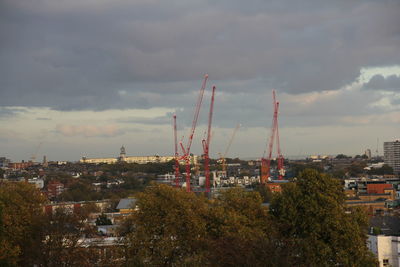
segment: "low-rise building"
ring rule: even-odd
[[[120,149],[120,154],[118,157],[112,158],[114,157],[108,158],[92,158],[82,157],[80,161],[80,163],[98,164],[114,164],[118,162],[135,163],[141,164],[152,163],[165,163],[170,161],[175,160],[175,156],[161,156],[157,155],[151,156],[126,156],[125,148],[123,145]],[[191,155],[190,160],[193,164],[197,164],[198,160],[198,156],[194,155]],[[181,161],[181,165],[182,164],[186,163],[182,160]]]
[[[8,164],[8,168],[15,169],[13,170],[18,170],[25,169],[33,165],[35,163],[31,162],[27,162],[21,161],[23,162],[13,162]]]
[[[33,184],[37,187],[35,188],[42,189],[44,188],[44,181],[43,179],[33,178],[32,179],[28,179],[28,183]]]
[[[57,181],[50,181],[47,186],[47,196],[49,199],[53,199],[60,195],[64,190],[64,184],[61,183]]]
[[[370,223],[371,229],[367,244],[370,250],[376,255],[378,260],[381,267],[385,266],[400,267],[400,218],[393,216],[375,216],[370,219]]]
[[[0,157],[0,168],[8,167],[8,166],[11,161],[5,157]]]
[[[134,198],[124,198],[126,199],[121,199],[118,204],[116,208],[120,213],[129,213],[133,212],[136,208],[136,204],[135,204],[137,200]]]
[[[378,260],[380,267],[400,267],[400,236],[371,235],[369,234],[367,243],[369,248],[376,256]]]

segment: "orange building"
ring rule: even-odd
[[[391,184],[381,183],[377,184],[371,183],[372,184],[367,184],[367,193],[370,194],[384,194],[386,189],[393,189],[393,185]]]

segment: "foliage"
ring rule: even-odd
[[[378,235],[382,234],[382,231],[380,227],[372,227],[372,234],[374,235]]]
[[[120,186],[124,189],[128,190],[141,191],[149,184],[150,180],[145,174],[139,175],[131,173],[126,174],[128,175],[123,176],[124,183]]]
[[[295,178],[296,177],[303,171],[307,169],[313,169],[319,172],[323,172],[323,168],[321,164],[319,163],[308,163],[304,164],[300,163],[291,163],[290,168],[294,174]]]
[[[100,214],[96,220],[96,225],[112,225],[112,223],[110,219],[103,213],[101,214]]]
[[[76,179],[72,177],[72,176],[68,174],[63,172],[58,171],[56,172],[51,172],[46,175],[46,184],[52,180],[55,180],[60,182],[64,184],[68,184],[73,182]]]
[[[365,172],[364,168],[366,167],[366,163],[364,162],[361,162],[357,163],[352,163],[348,168],[347,166],[346,170],[348,173],[348,175],[352,177],[361,175]]]
[[[36,244],[40,244],[41,240],[40,232],[38,230],[41,226],[42,221],[41,219],[42,209],[41,205],[45,200],[38,190],[33,185],[21,182],[11,183],[0,183],[0,205],[1,209],[0,216],[0,240],[1,244],[0,253],[0,263],[7,265],[12,265],[16,264],[25,266],[33,264],[33,260],[39,255],[40,251],[35,249]]]
[[[271,190],[266,186],[262,184],[258,184],[254,189],[255,191],[259,193],[262,198],[264,204],[265,203],[269,203],[272,198],[273,194]]]
[[[210,200],[204,197],[165,185],[152,184],[146,188],[144,192],[136,195],[138,210],[124,221],[120,231],[124,238],[126,265],[131,266],[375,266],[376,262],[366,247],[367,218],[363,210],[356,208],[347,211],[344,204],[345,197],[339,181],[309,168],[299,174],[295,183],[285,184],[282,193],[270,196],[268,192],[259,187],[256,192],[249,192],[239,188],[232,188],[222,191],[218,197]],[[50,214],[43,213],[43,198],[33,185],[22,183],[0,183],[0,266],[33,266],[94,266],[98,265],[115,266],[111,259],[99,259],[91,248],[85,248],[80,244],[81,237],[91,237],[95,232],[93,227],[87,225],[88,214],[94,211],[92,205],[86,205],[72,213],[65,209],[58,209]],[[262,204],[266,197],[271,198],[270,211]],[[105,223],[107,218],[103,213],[97,220],[98,224]],[[117,258],[121,260],[120,247],[115,247]],[[77,182],[76,187],[86,185]],[[86,193],[92,192],[89,186]]]
[[[392,175],[393,173],[393,168],[390,166],[386,164],[385,164],[380,168],[370,168],[372,169],[368,171],[369,176],[370,175]]]
[[[88,214],[87,212],[73,213],[66,209],[62,208],[58,208],[53,213],[45,215],[45,218],[42,230],[43,241],[41,244],[41,263],[45,266],[90,266],[90,256],[88,252],[80,247],[79,241],[82,236],[89,235],[94,233],[94,229],[85,223]]]
[[[20,251],[18,246],[12,244],[8,238],[5,233],[5,226],[3,220],[3,206],[0,202],[0,266],[12,266],[16,265],[18,257]]]
[[[232,188],[222,193],[220,197],[211,203],[208,221],[208,228],[207,238],[209,246],[208,257],[210,265],[217,266],[274,266],[285,265],[286,258],[281,256],[285,253],[276,246],[278,239],[273,222],[270,220],[266,209],[262,207],[262,198],[258,193],[252,192],[247,192],[240,188]]]
[[[145,163],[147,164],[129,163],[121,162],[114,164],[105,164],[101,166],[101,170],[107,172],[109,172],[115,175],[115,174],[119,174],[123,172],[146,173],[151,173],[156,175],[160,174],[164,174],[173,171],[174,161],[169,161],[171,162],[161,163]]]
[[[97,200],[102,199],[102,195],[94,190],[93,186],[89,183],[85,181],[81,180],[77,180],[68,187],[58,198],[64,201],[76,201],[74,202],[82,201]]]
[[[338,169],[340,170],[334,170],[331,174],[334,178],[341,179],[345,179],[346,177],[346,172],[342,169]]]
[[[94,266],[88,263],[89,256],[85,250],[80,247],[78,241],[84,235],[88,235],[94,232],[92,228],[87,226],[86,221],[90,212],[94,212],[94,207],[90,205],[85,205],[80,209],[73,213],[65,209],[58,209],[54,212],[50,214],[44,214],[42,206],[45,200],[39,191],[33,185],[22,182],[17,182],[13,183],[0,183],[0,266],[31,266],[35,265],[40,266]]]
[[[350,158],[352,157],[343,154],[339,154],[334,158],[339,159],[345,159]]]
[[[344,203],[345,196],[338,181],[325,174],[321,174],[314,170],[305,170],[299,176],[296,184],[289,184],[284,187],[282,194],[275,196],[271,204],[270,211],[278,225],[281,235],[292,243],[291,258],[294,266],[328,266],[332,265],[355,266],[375,266],[375,262],[366,246],[366,216],[357,208],[350,213],[346,213]]]
[[[129,264],[148,263],[152,265],[163,266],[191,264],[190,265],[201,264],[206,228],[206,224],[203,218],[207,212],[207,207],[205,199],[197,196],[192,193],[189,194],[182,190],[176,190],[168,186],[162,185],[154,185],[145,190],[145,193],[140,193],[136,196],[138,200],[136,203],[138,207],[138,211],[131,218],[133,224],[134,230],[127,235],[128,260]]]
[[[247,192],[239,188],[232,188],[224,192],[216,199],[209,201],[203,197],[164,185],[155,185],[150,187],[143,193],[137,195],[138,212],[133,215],[126,220],[122,231],[127,236],[126,240],[128,263],[133,265],[176,266],[202,266],[206,265],[217,266],[272,266],[287,265],[285,254],[276,244],[281,242],[278,237],[273,224],[269,219],[266,209],[262,207],[262,198],[257,192]]]

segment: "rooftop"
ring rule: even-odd
[[[135,204],[137,200],[138,199],[132,198],[124,198],[126,199],[121,199],[118,204],[116,208],[117,209],[133,209]]]

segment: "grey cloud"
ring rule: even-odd
[[[160,117],[151,118],[139,117],[133,117],[121,119],[117,120],[117,122],[124,123],[136,123],[140,124],[157,125],[168,124],[172,124],[172,116],[164,116]]]
[[[391,75],[385,78],[385,77],[379,74],[378,75],[374,75],[364,86],[365,89],[371,90],[375,90],[392,91],[396,92],[400,91],[400,76],[395,75]]]
[[[133,1],[66,1],[62,3],[46,0],[24,0],[18,1],[4,0],[0,9],[0,32],[3,41],[0,47],[0,106],[47,106],[59,110],[102,110],[112,108],[150,108],[156,106],[183,108],[185,115],[192,109],[194,99],[185,100],[198,90],[202,75],[207,72],[221,90],[241,96],[241,91],[259,94],[273,87],[292,94],[315,91],[334,90],[353,81],[359,74],[362,67],[399,64],[399,3],[395,1],[337,1],[330,3],[312,0],[292,1],[255,1],[251,3],[240,1],[211,1],[207,4],[196,1]],[[226,112],[228,117],[239,113],[250,115],[247,109],[233,102]],[[243,98],[243,105],[251,108],[255,99]],[[119,91],[126,91],[130,97],[122,96]],[[157,100],[160,95],[164,100]]]

